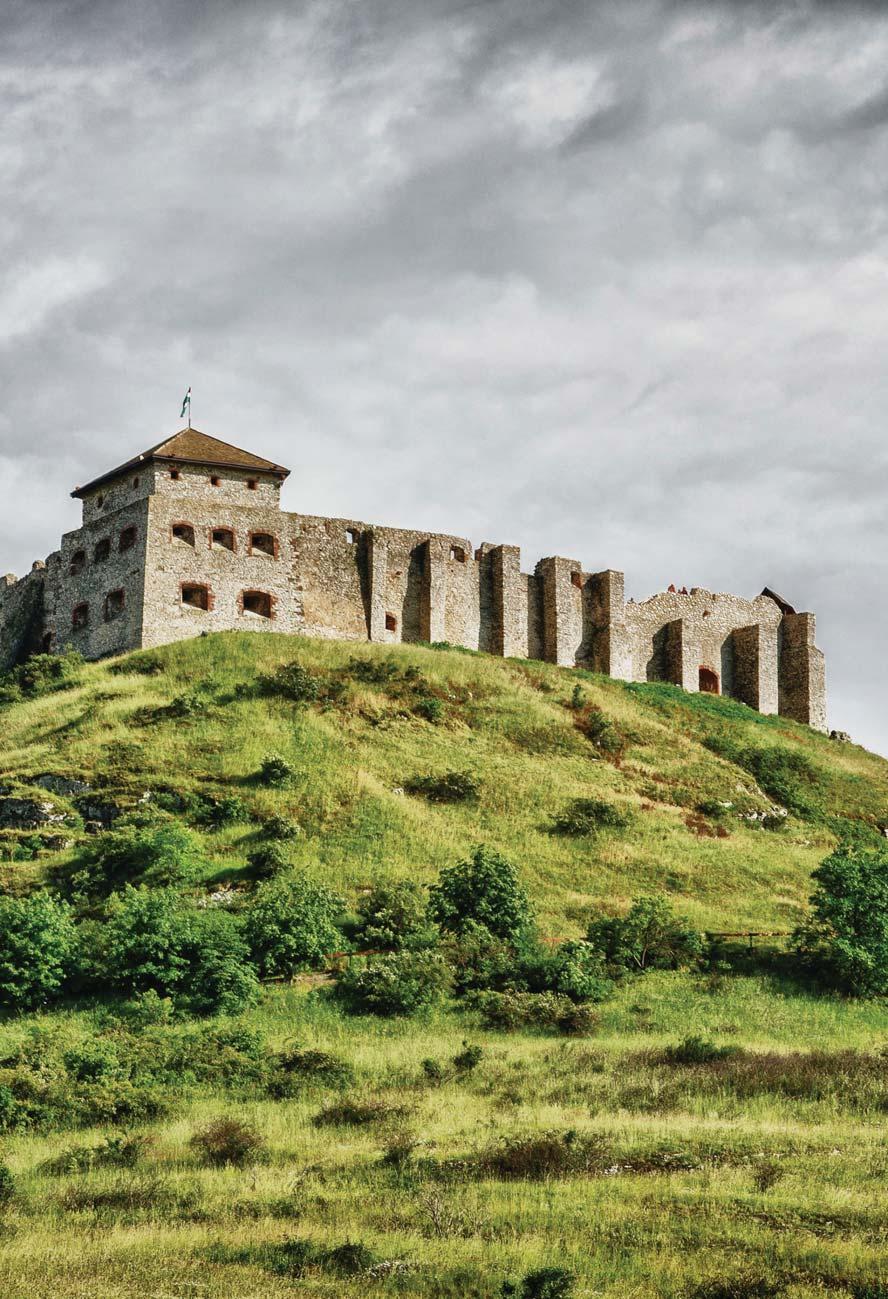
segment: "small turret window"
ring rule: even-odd
[[[111,622],[118,618],[123,614],[125,603],[125,592],[121,588],[110,592],[106,595],[104,605],[104,618],[106,622]]]
[[[172,540],[177,543],[189,546],[194,548],[195,542],[195,534],[193,526],[189,523],[183,522],[172,524]]]
[[[181,603],[195,609],[207,611],[211,608],[211,594],[209,588],[205,585],[184,582],[181,586]]]
[[[243,591],[242,600],[243,614],[270,619],[273,615],[272,596],[267,592],[252,590]]]
[[[213,529],[211,533],[211,548],[215,550],[222,550],[235,551],[235,535],[232,529],[222,527]]]
[[[277,543],[276,539],[272,534],[258,532],[250,534],[250,555],[262,555],[274,558],[277,553]]]

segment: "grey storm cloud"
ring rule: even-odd
[[[78,520],[71,487],[176,429],[182,391],[192,384],[196,425],[291,465],[288,507],[520,543],[527,564],[554,552],[626,570],[628,592],[640,599],[673,581],[754,594],[767,584],[816,614],[828,660],[832,723],[888,753],[888,697],[881,662],[885,639],[888,284],[888,12],[883,3],[684,0],[276,0],[131,3],[127,0],[8,0],[0,12],[0,441],[2,564],[21,573]]]

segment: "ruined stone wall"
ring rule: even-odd
[[[13,574],[8,574],[0,580],[0,671],[13,666],[29,654],[43,648],[46,574],[45,565],[35,565],[31,572],[20,580]]]

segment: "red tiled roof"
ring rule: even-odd
[[[156,460],[252,470],[258,473],[272,474],[282,479],[289,475],[289,470],[271,461],[248,452],[192,428],[186,428],[114,469],[102,474],[85,485],[74,490],[72,496],[81,498],[100,484],[127,473],[146,462]]]

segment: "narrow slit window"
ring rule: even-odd
[[[250,541],[250,553],[253,555],[261,555],[276,558],[277,548],[276,538],[271,534],[258,532],[251,534]]]
[[[392,632],[397,631],[398,622],[396,616],[388,611],[385,615],[385,629]]]
[[[221,483],[221,478],[217,475],[211,475],[210,482],[213,487],[219,487]]]
[[[138,489],[140,482],[140,478],[137,476],[132,479],[132,485],[133,489]]]
[[[77,550],[72,556],[70,561],[69,572],[70,576],[75,576],[82,572],[86,563],[86,555],[84,550]]]
[[[214,528],[211,534],[211,548],[215,550],[222,550],[235,551],[235,536],[233,530],[226,528]]]
[[[179,522],[172,525],[172,538],[174,542],[192,547],[195,545],[195,533],[192,525],[185,522]]]
[[[80,603],[73,608],[72,615],[72,630],[80,630],[86,628],[89,624],[89,605],[86,603]]]
[[[249,478],[246,483],[248,489],[253,491],[257,490],[258,486],[258,480],[254,478]]]
[[[102,509],[105,503],[105,496],[101,493],[96,499],[97,508]]]
[[[571,574],[571,580],[573,585],[578,588],[582,588],[582,574],[578,571],[573,571]]]
[[[135,546],[137,535],[136,527],[132,525],[122,529],[119,540],[119,550],[123,552],[133,548]]]
[[[122,616],[125,605],[125,593],[121,588],[110,592],[105,596],[104,613],[105,622],[111,622]]]
[[[270,594],[262,591],[250,590],[243,592],[242,603],[244,614],[268,619],[272,618],[272,598]]]
[[[207,611],[211,608],[211,596],[209,588],[205,585],[193,583],[183,583],[181,587],[181,603],[195,609]]]
[[[95,563],[102,563],[108,560],[111,546],[109,538],[103,538],[95,546],[93,558]]]

